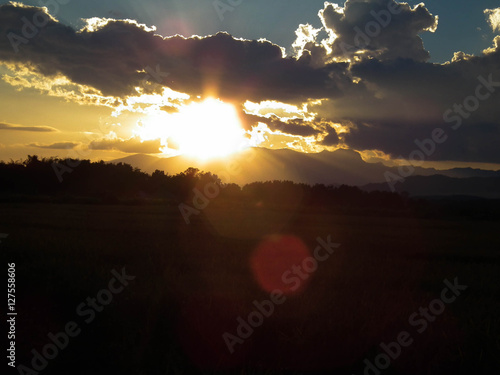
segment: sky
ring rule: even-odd
[[[0,3],[0,160],[17,160],[33,155],[109,160],[140,152],[165,157],[184,153],[202,158],[225,157],[245,147],[287,148],[301,152],[320,152],[344,148],[359,151],[366,160],[391,164],[404,162],[432,167],[472,166],[500,170],[500,109],[500,10],[498,1],[448,0],[400,3],[393,0],[349,0],[337,3],[312,0],[184,0],[110,1],[44,0]]]

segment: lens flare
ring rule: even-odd
[[[270,293],[277,290],[286,295],[290,295],[298,293],[304,290],[310,279],[310,272],[304,269],[304,265],[311,256],[309,249],[300,238],[292,235],[272,235],[265,239],[259,244],[251,258],[251,268],[256,280],[263,290]]]

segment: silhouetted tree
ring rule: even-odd
[[[156,170],[150,175],[125,163],[112,164],[98,161],[46,158],[41,159],[35,155],[28,155],[27,160],[7,163],[0,162],[0,191],[6,197],[38,196],[61,197],[68,199],[85,197],[103,202],[112,203],[132,199],[160,199],[178,203],[191,201],[195,190],[202,192],[211,184],[214,191],[219,190],[218,199],[227,201],[229,206],[234,205],[253,207],[284,208],[302,206],[321,209],[330,208],[378,210],[397,210],[406,209],[413,204],[407,196],[389,192],[366,192],[357,187],[344,185],[338,186],[318,184],[312,186],[288,181],[276,181],[254,182],[241,187],[235,184],[223,184],[217,175],[191,167],[176,175],[171,175],[160,170]],[[56,164],[70,167],[61,182],[53,168]],[[429,207],[425,212],[435,212]],[[426,206],[421,205],[422,212]]]

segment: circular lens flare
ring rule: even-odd
[[[302,265],[305,259],[309,258],[311,254],[307,246],[298,237],[291,235],[272,235],[263,240],[257,247],[251,258],[251,268],[256,280],[263,290],[267,292],[280,291],[286,295],[291,295],[303,291],[309,281],[309,274],[303,271]]]

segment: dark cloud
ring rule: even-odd
[[[319,14],[325,28],[334,33],[337,37],[330,46],[332,50],[329,56],[334,58],[375,57],[380,60],[390,60],[398,58],[406,58],[418,61],[427,61],[430,56],[424,47],[420,34],[425,31],[433,31],[437,28],[438,19],[429,13],[422,3],[412,8],[408,3],[401,3],[391,0],[347,0],[342,9],[335,4],[327,3],[325,7]]]
[[[267,125],[270,130],[275,131],[279,131],[286,134],[291,135],[308,137],[317,135],[322,132],[314,127],[313,122],[309,122],[301,119],[291,119],[286,122],[282,121],[276,116],[265,117],[248,114],[244,114],[240,116],[244,129],[249,129],[253,126],[257,125],[259,122]]]
[[[433,129],[443,128],[449,136],[446,142],[437,146],[435,152],[426,156],[426,160],[494,162],[499,162],[500,139],[498,135],[500,127],[500,116],[498,104],[500,100],[500,37],[496,37],[493,47],[476,57],[457,52],[453,61],[443,64],[435,64],[405,59],[382,61],[374,58],[350,64],[350,73],[364,83],[367,90],[326,101],[319,105],[311,105],[309,109],[328,120],[343,123],[353,123],[349,132],[343,136],[345,143],[356,150],[380,150],[394,157],[406,157],[416,149],[415,140],[430,139]]]
[[[431,124],[415,124],[388,122],[379,122],[367,123],[358,123],[349,133],[344,135],[344,142],[351,148],[359,150],[380,150],[394,158],[402,158],[408,160],[415,160],[419,163],[420,157],[411,154],[415,151],[424,155],[423,161],[454,161],[492,163],[500,163],[500,123],[485,123],[481,122],[470,124],[464,123],[459,129],[455,130],[448,124],[443,122]],[[444,140],[441,144],[432,141],[435,130],[439,128],[440,140]]]
[[[330,131],[329,132],[321,142],[322,145],[327,146],[336,146],[339,144],[340,140],[338,135],[334,129],[330,129]]]
[[[170,114],[179,112],[179,108],[178,107],[170,106],[163,106],[159,108],[161,109],[161,110],[166,112]]]
[[[465,55],[458,54],[454,62],[443,64],[433,64],[401,59],[383,62],[374,59],[355,64],[351,68],[352,73],[368,85],[372,85],[375,94],[380,94],[381,102],[393,103],[406,102],[405,108],[410,108],[412,118],[422,118],[429,117],[429,111],[442,118],[442,113],[451,105],[462,102],[467,97],[475,94],[476,87],[480,84],[479,77],[487,78],[491,75],[495,81],[500,81],[500,50],[498,46],[481,56],[458,57]],[[500,92],[495,92],[492,100],[484,101],[479,109],[486,116],[492,114],[496,115],[496,103],[495,99]],[[399,108],[393,107],[391,111],[396,114]],[[438,119],[431,118],[432,122]]]
[[[79,145],[81,143],[71,142],[59,142],[51,144],[45,145],[37,143],[32,143],[28,145],[31,147],[35,147],[45,149],[73,149]]]
[[[127,140],[119,139],[105,139],[93,141],[88,145],[89,149],[98,150],[116,150],[121,151],[127,153],[138,153],[153,154],[160,153],[161,141],[159,140],[141,141],[139,138],[135,137]]]
[[[357,113],[349,109],[342,114],[357,124],[345,138],[346,143],[355,149],[380,150],[394,157],[406,156],[416,148],[415,139],[422,140],[430,137],[434,129],[442,128],[449,134],[449,138],[445,143],[438,145],[435,152],[426,156],[426,160],[445,160],[491,162],[500,162],[498,151],[500,147],[500,120],[498,104],[500,100],[500,38],[497,38],[493,47],[480,56],[470,56],[458,53],[452,62],[444,64],[432,64],[399,59],[385,62],[371,60],[352,65],[351,71],[368,85],[373,85],[375,95],[380,94],[379,98],[374,96],[361,101],[362,110]],[[342,104],[337,102],[340,114]]]
[[[271,99],[293,101],[314,97],[333,96],[342,94],[338,82],[349,83],[345,76],[345,65],[335,65],[319,69],[315,69],[293,58],[283,58],[281,48],[267,41],[252,41],[236,39],[224,32],[213,36],[185,38],[178,36],[164,38],[135,22],[110,20],[102,26],[77,31],[48,16],[39,8],[7,4],[0,7],[0,33],[9,37],[0,39],[0,61],[28,64],[32,70],[47,76],[62,74],[76,83],[92,86],[106,95],[124,96],[134,94],[134,87],[140,86],[146,79],[153,86],[164,85],[176,90],[194,95],[203,95],[209,91],[226,98],[257,101]],[[22,31],[30,30],[25,20],[44,25],[31,30],[33,35]]]
[[[33,132],[57,132],[58,130],[54,128],[46,126],[28,126],[12,124],[4,123],[0,123],[0,130],[20,131]]]

